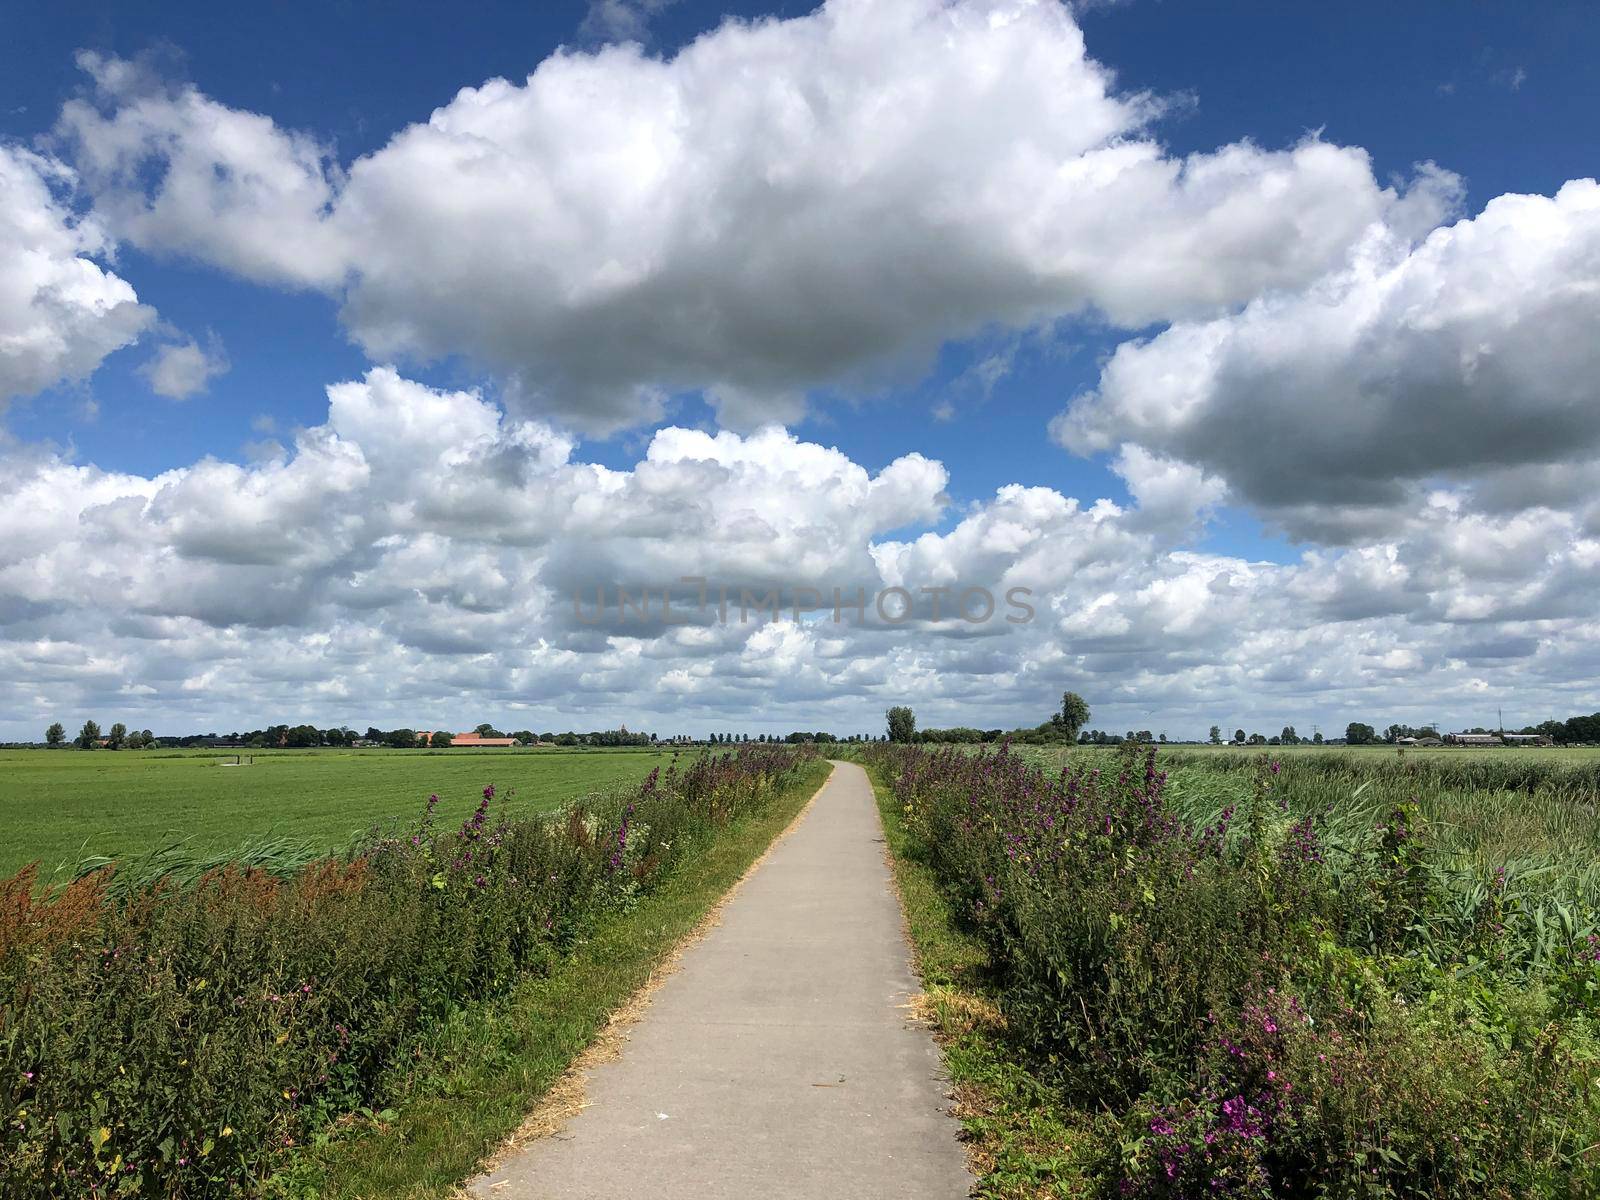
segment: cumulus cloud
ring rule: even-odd
[[[1419,511],[1429,481],[1481,482],[1489,504],[1567,503],[1593,480],[1600,432],[1600,185],[1582,179],[1568,183],[1553,196],[1505,195],[1491,201],[1478,216],[1436,230],[1414,245],[1387,230],[1373,230],[1352,264],[1303,289],[1263,295],[1236,314],[1177,324],[1149,340],[1124,343],[1105,366],[1096,390],[1076,398],[1051,426],[1058,441],[1080,453],[1112,450],[1126,441],[1219,475],[1244,499],[1262,507],[1297,534],[1326,539],[1374,536],[1400,512]]]
[[[666,427],[624,468],[583,461],[570,438],[545,423],[515,418],[475,392],[432,389],[379,367],[330,389],[327,421],[299,433],[292,450],[247,466],[207,459],[152,477],[98,470],[40,451],[13,450],[0,469],[0,708],[20,722],[15,731],[79,710],[138,716],[139,725],[189,727],[283,719],[401,724],[487,713],[535,726],[646,720],[656,730],[809,726],[875,729],[887,704],[910,699],[925,722],[1005,724],[1046,711],[1065,686],[1094,697],[1098,724],[1142,728],[1158,707],[1176,734],[1289,720],[1433,717],[1453,705],[1467,718],[1487,681],[1545,712],[1593,702],[1573,673],[1600,660],[1591,602],[1600,586],[1600,541],[1573,510],[1472,513],[1448,490],[1388,542],[1347,551],[1317,550],[1286,566],[1172,547],[1174,534],[1215,491],[1204,475],[1153,457],[1122,457],[1133,505],[1014,485],[952,514],[944,465],[910,453],[873,472],[836,450],[772,426],[749,436]],[[846,609],[836,624],[827,589],[905,589],[920,598],[918,618],[901,624]],[[617,588],[636,598],[688,576],[704,577],[713,599],[698,611],[689,583],[676,588],[674,621],[618,614]],[[737,617],[742,589],[782,591],[783,621]],[[955,597],[971,587],[988,589],[999,609],[986,624],[954,620]],[[1021,588],[1034,619],[1009,623],[1006,594]],[[823,590],[809,619],[791,614],[801,586]],[[943,589],[945,619],[930,621],[924,590]],[[727,623],[713,619],[718,584],[732,593]],[[607,590],[604,618],[593,620],[595,587]]]
[[[1434,225],[1454,200],[1454,177],[1428,169],[1405,191],[1378,185],[1365,152],[1310,138],[1283,150],[1241,142],[1182,158],[1167,153],[1150,132],[1163,107],[1152,96],[1119,92],[1109,71],[1089,56],[1069,8],[1052,0],[832,0],[806,17],[727,22],[665,59],[632,45],[557,51],[520,83],[497,78],[470,88],[344,171],[319,141],[183,88],[154,87],[122,60],[83,55],[98,94],[67,104],[58,129],[118,235],[150,249],[194,256],[263,282],[326,289],[342,297],[344,323],[375,359],[464,356],[509,380],[512,402],[591,432],[658,418],[670,393],[701,390],[742,428],[794,418],[810,388],[870,389],[926,362],[941,343],[996,326],[1027,328],[1088,312],[1125,327],[1208,314],[1324,274],[1375,224],[1414,232]]]
[[[250,277],[292,287],[334,286],[344,274],[345,249],[324,220],[341,176],[329,149],[309,135],[281,130],[267,117],[225,107],[191,88],[171,87],[138,63],[83,50],[76,62],[93,82],[93,93],[65,103],[56,130],[96,202],[97,213],[119,237],[144,248],[167,251],[209,262]]]
[[[154,320],[154,310],[140,304],[132,286],[92,260],[111,249],[99,222],[75,216],[66,199],[76,182],[71,170],[56,160],[15,146],[0,144],[0,407],[12,398],[33,394],[59,382],[78,380],[90,375],[108,354],[135,341]]]
[[[157,347],[153,356],[140,369],[156,394],[175,400],[185,400],[208,390],[211,380],[227,372],[230,365],[220,341],[213,334],[204,348],[192,338],[164,342]]]
[[[579,31],[584,37],[613,42],[642,42],[648,39],[650,21],[658,14],[673,4],[677,0],[591,0]]]

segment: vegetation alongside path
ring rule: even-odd
[[[810,752],[754,746],[728,755],[706,754],[548,817],[494,819],[494,787],[457,830],[437,822],[434,804],[411,829],[280,876],[233,864],[194,881],[161,879],[119,888],[115,872],[97,872],[63,889],[38,889],[29,871],[0,882],[0,1196],[200,1198],[248,1193],[271,1170],[270,1195],[440,1195],[467,1174],[485,1149],[522,1119],[527,1107],[814,791],[827,769]]]
[[[516,1129],[618,1009],[624,1006],[806,805],[828,776],[829,764],[813,759],[785,786],[762,814],[738,822],[684,865],[660,888],[632,909],[604,923],[552,976],[527,980],[504,1000],[464,1012],[418,1048],[416,1060],[394,1078],[391,1103],[399,1110],[389,1120],[349,1122],[309,1147],[268,1185],[267,1195],[292,1200],[430,1200],[448,1196],[481,1165],[483,1158]]]
[[[1248,761],[1244,780],[1222,771],[1168,779],[1152,750],[1111,761],[1093,752],[1056,774],[1043,773],[1019,756],[877,745],[862,753],[889,793],[881,798],[935,1017],[944,1032],[982,1176],[982,1195],[1186,1200],[1199,1195],[1271,1200],[1335,1197],[1511,1200],[1589,1196],[1600,1186],[1600,930],[1591,856],[1570,856],[1556,835],[1586,830],[1593,798],[1559,793],[1516,806],[1501,802],[1507,779],[1483,779],[1461,793],[1439,786],[1388,802],[1387,787],[1428,782],[1423,777],[1347,779],[1341,763]]]
[[[1026,1200],[1086,1195],[1090,1166],[1077,1151],[1093,1138],[1094,1118],[1072,1111],[1045,1082],[1028,1069],[1024,1050],[1009,1039],[1000,1005],[1000,979],[982,943],[965,930],[905,822],[899,805],[876,771],[869,769],[924,992],[922,1016],[931,1022],[940,1041],[966,1135],[970,1162],[979,1180],[974,1196],[991,1200]]]

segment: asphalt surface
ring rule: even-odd
[[[859,766],[840,762],[804,817],[725,907],[720,923],[684,954],[679,970],[664,981],[616,1060],[594,1067],[587,1080],[587,1105],[556,1135],[540,1139],[470,1186],[472,1195],[503,1200],[573,1200],[617,1197],[860,1200],[965,1198],[971,1186],[935,1043],[927,1031],[910,1023],[906,1003],[917,990],[869,781]]]

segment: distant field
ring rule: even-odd
[[[1252,754],[1281,759],[1294,756],[1347,755],[1357,761],[1366,762],[1378,759],[1410,759],[1469,760],[1481,762],[1509,761],[1600,765],[1600,746],[1558,747],[1397,747],[1386,744],[1358,746],[1300,744],[1295,746],[1248,746],[1168,743],[1157,746],[1162,757],[1181,759],[1187,756],[1228,756]],[[1018,750],[1040,761],[1059,761],[1067,754],[1086,751],[1114,754],[1115,747],[1081,746],[1019,746]]]
[[[1600,747],[1398,749],[1394,747],[1220,747],[1184,745],[1159,747],[1157,763],[1168,774],[1168,802],[1199,828],[1212,823],[1226,807],[1243,805],[1251,792],[1254,771],[1262,762],[1275,761],[1282,766],[1274,790],[1296,813],[1327,813],[1339,826],[1372,828],[1386,820],[1397,805],[1414,802],[1429,825],[1428,840],[1440,866],[1486,871],[1504,866],[1514,877],[1536,882],[1539,894],[1581,901],[1587,910],[1600,912]],[[1022,747],[1023,756],[1053,772],[1072,760],[1111,769],[1117,760],[1114,748]]]
[[[244,752],[254,765],[232,767],[233,753],[153,751],[0,751],[0,879],[37,859],[43,877],[68,873],[87,855],[133,856],[179,841],[196,854],[222,853],[266,837],[285,837],[335,848],[376,824],[414,821],[431,793],[439,793],[439,823],[464,820],[492,782],[513,813],[555,808],[576,797],[641,777],[671,756],[648,750],[480,750],[476,751],[328,750]]]

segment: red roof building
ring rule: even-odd
[[[453,735],[452,746],[457,747],[465,746],[480,747],[511,747],[517,745],[516,739],[507,737],[501,738],[486,738],[479,735],[475,732],[465,732]]]

